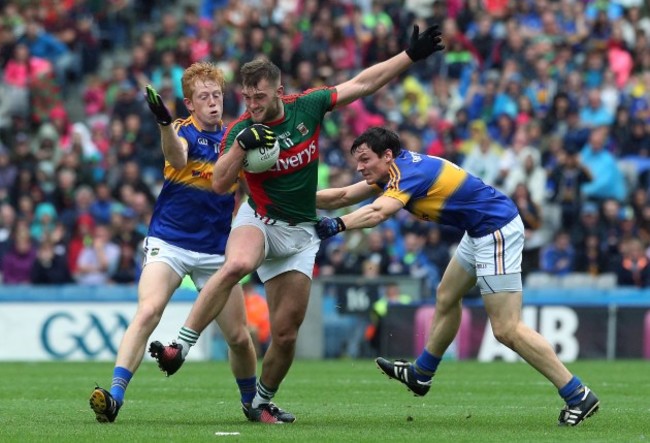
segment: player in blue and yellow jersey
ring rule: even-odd
[[[378,195],[373,202],[341,217],[321,219],[316,226],[319,237],[325,239],[345,230],[374,227],[404,209],[420,219],[457,227],[466,231],[442,278],[436,294],[435,314],[425,348],[414,364],[404,360],[390,361],[381,357],[376,359],[377,366],[387,375],[405,384],[415,395],[422,396],[429,391],[433,376],[443,355],[454,339],[459,329],[462,309],[461,299],[475,284],[479,286],[494,335],[502,343],[512,349],[556,386],[566,405],[560,414],[559,424],[577,425],[597,410],[599,402],[594,393],[566,368],[543,337],[521,321],[522,293],[521,265],[524,240],[524,228],[516,207],[508,197],[447,160],[403,150],[398,134],[383,128],[370,128],[353,141],[351,152],[364,181],[346,187],[323,190],[317,193],[317,206],[322,209],[334,209],[349,206]]]
[[[185,276],[189,275],[198,289],[202,288],[211,275],[224,264],[226,243],[229,235],[235,202],[233,191],[219,195],[212,191],[212,168],[219,155],[219,146],[226,131],[222,124],[223,96],[225,84],[223,72],[212,63],[196,63],[185,69],[182,79],[183,100],[191,115],[188,119],[174,121],[157,92],[147,85],[146,99],[159,124],[161,135],[161,143],[165,158],[163,186],[157,200],[144,245],[145,255],[144,267],[138,286],[138,306],[135,315],[125,333],[118,351],[110,391],[97,387],[91,395],[90,404],[99,422],[113,422],[123,402],[126,387],[142,361],[147,340],[159,322],[165,307]],[[241,286],[234,285],[226,306],[216,319],[230,348],[230,365],[240,390],[242,405],[250,404],[255,394],[256,384],[256,356],[253,343],[246,326],[245,306]],[[284,413],[283,418],[293,420],[289,413]]]
[[[224,153],[215,164],[212,187],[220,193],[230,188],[241,172],[246,150],[259,148],[279,142],[281,152],[276,164],[267,171],[257,174],[245,173],[246,181],[250,190],[250,198],[237,213],[228,242],[226,263],[208,282],[201,292],[178,336],[177,359],[171,346],[164,348],[171,357],[159,357],[159,364],[174,369],[181,364],[187,353],[214,316],[222,312],[233,286],[245,275],[255,270],[264,283],[269,304],[272,340],[263,361],[256,394],[249,411],[252,420],[268,423],[282,421],[271,401],[292,365],[299,328],[304,319],[308,303],[315,256],[321,243],[315,232],[317,177],[319,153],[318,145],[322,122],[326,113],[375,92],[413,64],[444,48],[437,26],[432,26],[420,34],[416,26],[413,31],[409,47],[394,57],[363,70],[353,78],[334,87],[325,87],[285,96],[279,67],[261,57],[242,66],[242,93],[247,111],[232,125],[222,145]]]

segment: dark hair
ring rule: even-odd
[[[398,156],[402,149],[400,140],[398,135],[396,132],[380,127],[371,127],[365,131],[355,139],[350,149],[350,153],[354,154],[361,145],[365,144],[375,153],[380,157],[388,148],[392,152],[394,159]]]
[[[242,78],[242,86],[256,88],[261,80],[266,79],[273,84],[278,84],[280,81],[281,71],[277,66],[265,58],[258,58],[243,65],[240,70]]]

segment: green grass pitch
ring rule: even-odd
[[[109,388],[112,371],[111,363],[0,363],[0,442],[223,442],[382,442],[387,441],[520,442],[614,442],[648,441],[650,437],[650,363],[646,361],[582,361],[568,365],[601,397],[601,410],[577,428],[560,428],[555,424],[562,403],[552,385],[524,363],[443,362],[428,395],[422,398],[414,397],[400,384],[381,374],[370,360],[300,361],[295,362],[275,400],[282,407],[296,414],[298,421],[290,425],[267,425],[247,422],[240,411],[238,390],[225,362],[189,362],[174,376],[166,378],[151,361],[144,363],[130,384],[125,404],[114,424],[98,424],[87,403],[96,380],[103,387]],[[239,433],[235,435],[220,435],[216,433]]]

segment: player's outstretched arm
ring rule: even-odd
[[[378,225],[392,216],[405,206],[400,200],[382,195],[376,199],[373,203],[366,205],[352,212],[341,217],[332,218],[324,217],[318,221],[315,227],[317,233],[320,239],[324,240],[346,230],[351,229],[370,228]]]
[[[336,108],[346,105],[359,98],[372,94],[408,68],[414,63],[424,59],[435,53],[444,49],[441,34],[438,25],[433,25],[420,34],[418,25],[414,25],[409,46],[406,50],[385,61],[372,66],[362,71],[358,75],[336,87],[338,97]]]
[[[188,149],[187,142],[181,139],[173,128],[171,124],[173,120],[171,114],[158,93],[151,85],[146,85],[145,90],[145,98],[149,108],[154,115],[159,126],[161,134],[161,146],[166,160],[174,168],[178,170],[184,168],[187,164]]]
[[[404,203],[398,199],[382,195],[373,202],[341,217],[348,229],[356,229],[373,227],[390,218],[404,207]]]
[[[318,191],[316,195],[316,207],[319,209],[324,209],[331,210],[346,207],[360,202],[380,193],[381,189],[377,186],[373,185],[369,185],[364,181],[341,188],[331,188]]]

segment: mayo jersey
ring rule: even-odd
[[[514,203],[504,194],[449,161],[437,157],[422,155],[403,149],[391,166],[389,172],[390,178],[387,183],[377,183],[384,190],[383,195],[397,199],[404,203],[406,209],[420,219],[463,229],[472,237],[483,237],[501,228],[518,216],[518,211]]]
[[[277,136],[281,149],[280,156],[276,163],[270,170],[260,173],[245,173],[251,196],[249,203],[257,213],[264,217],[282,220],[289,223],[316,222],[316,198],[319,156],[318,142],[323,118],[335,106],[337,97],[335,88],[319,88],[306,91],[300,94],[283,96],[284,116],[276,121],[266,123]],[[227,132],[221,148],[226,150],[230,148],[237,134],[243,129],[253,124],[249,113],[245,112]]]
[[[166,161],[164,168],[164,183],[156,202],[148,233],[149,236],[156,237],[181,248],[197,252],[213,254],[224,254],[234,209],[234,194],[217,195],[211,188],[212,168],[218,157],[218,148],[226,130],[211,132],[201,130],[192,117],[183,120],[179,119],[172,124],[179,137],[188,143],[188,163],[182,170],[176,170]]]

